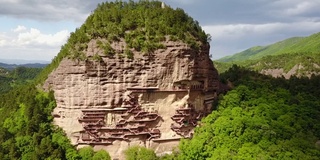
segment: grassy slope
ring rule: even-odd
[[[242,52],[236,54],[232,56],[225,57],[214,62],[215,66],[221,74],[224,72],[234,64],[236,64],[256,71],[260,71],[263,69],[278,69],[282,68],[286,73],[297,64],[300,64],[305,67],[298,72],[303,74],[307,72],[316,72],[320,73],[320,68],[314,66],[320,66],[320,32],[310,36],[302,38],[303,37],[295,37],[284,40],[273,44],[268,46],[259,46],[250,48]]]
[[[315,53],[320,52],[320,33],[317,33],[307,37],[295,37],[284,40],[267,46],[261,46],[253,47],[241,52],[236,54],[232,56],[225,57],[218,60],[216,61],[225,62],[251,60],[259,59],[265,56],[272,55],[280,55],[282,54],[308,52]]]
[[[259,59],[234,62],[223,62],[215,61],[214,64],[220,74],[224,72],[234,64],[236,64],[252,70],[258,71],[258,72],[264,69],[278,69],[283,68],[285,72],[287,72],[291,69],[297,64],[301,64],[304,68],[300,69],[299,73],[314,72],[320,73],[320,68],[314,67],[316,66],[320,66],[320,52],[316,53],[311,53],[305,52],[307,53],[295,53],[276,55],[270,55]]]

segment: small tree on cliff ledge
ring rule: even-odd
[[[126,160],[157,160],[158,158],[154,152],[153,150],[145,148],[146,147],[134,146],[132,147],[131,147],[126,150],[125,151]]]

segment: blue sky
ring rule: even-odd
[[[199,21],[204,30],[212,35],[211,48],[212,59],[216,59],[239,52],[253,46],[266,45],[288,38],[298,36],[307,36],[320,31],[320,0],[216,0],[163,0],[166,4],[174,8],[178,7],[184,9],[190,16]],[[102,0],[68,0],[70,1],[58,0],[53,1],[45,0],[41,1],[37,0],[2,0],[0,3],[0,59],[10,59],[43,60],[50,61],[59,52],[60,48],[66,41],[70,33],[82,24],[88,16]]]

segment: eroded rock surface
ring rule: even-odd
[[[210,112],[213,100],[216,96],[218,89],[218,74],[209,57],[209,45],[202,45],[200,51],[192,49],[182,42],[175,42],[169,41],[163,42],[167,49],[159,49],[147,56],[133,50],[134,58],[131,59],[118,55],[124,53],[125,43],[122,41],[111,44],[118,54],[113,57],[105,56],[97,46],[95,40],[91,40],[86,51],[88,60],[84,61],[73,60],[65,58],[56,70],[50,74],[43,87],[54,90],[57,106],[54,111],[54,123],[64,129],[72,143],[80,147],[86,145],[94,145],[95,149],[105,149],[115,158],[122,158],[123,150],[132,145],[140,145],[154,149],[158,154],[170,151],[178,145],[180,137],[191,137],[193,133],[193,128],[197,125],[197,121]],[[101,61],[89,60],[96,54],[102,57]]]
[[[285,72],[283,68],[275,69],[264,69],[259,72],[266,75],[271,75],[271,76],[276,78],[279,77],[284,77],[284,78],[288,79],[292,76],[300,77],[305,76],[309,77],[309,78],[313,75],[319,75],[320,73],[315,71],[304,71],[302,72],[300,71],[304,69],[304,66],[300,64],[297,64],[287,72]],[[318,69],[319,68],[320,68],[317,64],[313,64],[313,67]]]

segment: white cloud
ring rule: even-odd
[[[39,30],[34,28],[27,29],[27,28],[22,26],[18,26],[17,28],[11,30],[11,32],[4,33],[0,33],[0,57],[7,57],[25,59],[35,59],[50,60],[59,52],[60,46],[66,43],[68,37],[70,32],[66,30],[62,30],[57,32],[53,34],[49,34],[43,33]]]
[[[0,42],[0,47],[5,46],[6,45],[6,41],[3,39],[1,39]]]
[[[4,0],[0,0],[0,15],[4,15],[10,17],[21,18],[25,18],[34,20],[49,21],[61,21],[65,20],[69,21],[72,20],[78,22],[82,22],[97,5],[99,3],[104,1],[102,0],[89,1],[85,0],[67,0],[69,1],[61,0],[56,0],[52,1],[44,0]]]
[[[302,2],[298,4],[292,8],[287,8],[289,9],[285,10],[285,13],[288,15],[298,15],[303,13],[311,9],[312,9],[313,4],[311,2],[303,1]]]
[[[237,39],[241,39],[244,36],[246,36],[254,34],[267,34],[280,29],[284,28],[286,24],[278,23],[269,23],[265,24],[238,24],[220,25],[204,26],[203,29],[207,32],[211,34],[213,40],[231,39],[233,40]]]
[[[280,23],[279,22],[262,24],[240,24],[218,25],[214,25],[204,26],[203,29],[207,32],[211,34],[212,38],[212,39],[216,40],[229,39],[240,39],[244,37],[242,36],[259,35],[266,35],[284,32],[282,33],[294,32],[296,31],[301,33],[302,32],[316,32],[320,27],[320,22],[306,21],[304,22]]]
[[[6,46],[8,42],[8,38],[9,39],[6,35],[6,33],[0,33],[0,47]]]
[[[12,36],[10,41],[13,43],[11,44],[18,47],[25,46],[36,46],[40,45],[44,47],[53,47],[61,45],[65,43],[69,35],[69,31],[65,30],[60,31],[54,34],[47,34],[41,33],[38,29],[32,28],[29,30],[28,31],[25,27],[24,32],[20,31],[19,33]]]
[[[2,2],[7,3],[18,3],[20,1],[18,0],[2,0]]]
[[[17,43],[15,44],[22,45],[30,45],[34,46],[36,45],[53,46],[57,46],[62,45],[66,41],[69,34],[70,33],[66,30],[60,31],[54,34],[45,34],[41,33],[38,29],[31,28],[30,31],[25,32],[21,33],[18,34],[15,40],[12,41]]]
[[[15,29],[11,30],[14,32],[18,32],[25,31],[27,28],[24,26],[18,25]]]
[[[271,10],[268,12],[271,13],[275,16],[280,16],[284,18],[289,18],[289,19],[293,18],[306,17],[313,17],[310,15],[316,15],[316,17],[318,16],[320,12],[319,11],[320,1],[318,0],[303,0],[305,1],[297,0],[279,0],[274,2],[269,6],[271,6]]]

